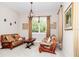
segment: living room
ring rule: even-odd
[[[0,2],[0,36],[1,34],[0,42],[1,40],[0,45],[0,56],[3,57],[7,56],[9,57],[13,57],[11,56],[15,57],[17,56],[21,57],[19,56],[26,57],[63,57],[67,56],[67,57],[71,56],[69,57],[74,57],[74,54],[77,53],[78,49],[75,53],[74,48],[76,50],[74,47],[75,44],[73,43],[74,41],[74,35],[75,37],[74,33],[76,34],[75,30],[76,30],[74,26],[78,27],[77,26],[79,25],[73,25],[73,29],[72,31],[72,27],[66,28],[64,28],[65,24],[64,25],[65,20],[64,16],[64,12],[67,13],[71,8],[75,11],[72,12],[76,15],[77,14],[79,14],[75,12],[77,7],[79,8],[79,5],[76,5],[79,3],[67,2]],[[56,54],[48,52],[41,52],[40,54],[39,48],[41,43],[44,39],[45,38],[50,39],[48,38],[53,36],[55,35],[57,43],[56,41],[56,45],[57,44],[55,52]],[[19,39],[24,41],[19,43],[22,43],[21,45],[16,43],[13,43],[15,45],[20,45],[18,46],[13,48],[13,46],[8,46],[11,47],[12,49],[7,48],[9,49],[4,48],[4,46],[3,47],[2,49],[2,44],[4,45],[4,44],[6,45],[5,43],[3,44],[2,41],[2,40],[6,38],[10,40],[14,40],[11,37],[11,36],[16,37],[21,37],[21,39]],[[28,47],[27,44],[29,45],[27,40],[32,40],[32,38],[36,40],[31,41],[33,45]],[[71,18],[75,19],[75,15],[74,17]],[[11,45],[12,43],[10,42],[11,43],[7,43]],[[71,25],[73,23],[70,23],[70,27]],[[72,21],[76,22],[75,20]],[[24,42],[26,43],[23,44],[23,42]],[[69,24],[66,25],[69,26]],[[74,9],[73,7],[74,5]],[[78,19],[77,20],[78,22]]]

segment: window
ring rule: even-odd
[[[47,28],[47,17],[33,17],[32,20],[32,32],[41,33],[45,33]]]

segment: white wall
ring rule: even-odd
[[[58,19],[57,12],[56,14],[52,14],[51,18],[49,19],[51,19],[50,24],[53,24],[51,23],[56,22],[56,29],[52,29],[51,27],[50,32],[51,35],[55,34],[57,37],[58,40]]]
[[[10,9],[9,8],[0,6],[0,34],[7,34],[5,33],[9,34],[12,33],[10,34],[15,33],[19,32],[17,30],[17,24],[18,23],[17,21],[18,19],[18,14],[17,14],[13,11]],[[6,18],[6,22],[4,22],[4,18]],[[12,24],[12,26],[10,26],[10,21]],[[16,21],[17,22],[16,25],[14,22]]]
[[[17,13],[9,8],[6,8],[6,7],[0,6],[0,35],[2,35],[2,34],[13,34],[13,33],[18,33],[18,28],[17,27],[18,26],[18,14]],[[4,18],[6,18],[6,22],[4,22]],[[10,26],[10,22],[12,23],[12,26]],[[16,21],[16,24],[14,22]],[[0,46],[1,47],[1,45]],[[1,44],[1,43],[0,43]]]
[[[28,23],[28,16],[26,15],[20,15],[19,22],[19,34],[23,37],[28,38],[28,29],[24,30],[22,28],[22,24],[24,23]]]
[[[64,29],[64,25],[63,27],[63,52],[64,56],[65,56],[69,57],[67,56],[71,57],[74,56],[74,52],[73,47],[74,49],[73,40],[74,42],[73,30],[69,30],[65,31]],[[68,7],[70,3],[64,3],[64,11],[65,11],[67,7]],[[63,26],[64,24],[65,18],[64,20],[63,18]]]

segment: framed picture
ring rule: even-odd
[[[23,22],[22,27],[24,30],[27,29],[28,29],[28,23],[24,23]]]
[[[72,24],[72,20],[73,22],[72,17],[72,2],[66,10],[65,13],[65,30],[72,30],[72,26],[73,28]]]
[[[51,29],[56,29],[56,22],[53,22],[51,25]]]

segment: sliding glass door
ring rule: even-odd
[[[32,37],[36,38],[37,40],[38,41],[44,40],[43,39],[45,36],[46,38],[47,25],[47,17],[33,17],[32,20]]]

